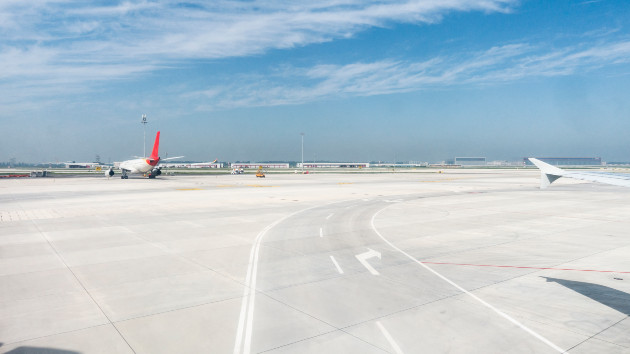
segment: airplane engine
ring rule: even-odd
[[[106,177],[112,177],[114,175],[114,171],[113,168],[108,169],[110,170],[105,171],[105,173],[104,173]]]
[[[149,173],[148,177],[151,178],[155,178],[157,176],[161,175],[161,169],[159,168],[155,168]]]

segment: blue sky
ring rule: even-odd
[[[608,161],[630,161],[630,145],[626,136],[630,128],[630,4],[624,1],[429,0],[423,1],[358,1],[354,0],[294,1],[116,1],[8,0],[0,1],[0,161],[90,161],[98,154],[103,161],[119,161],[142,153],[141,114],[148,114],[147,142],[157,130],[162,130],[162,152],[195,160],[300,160],[300,132],[305,132],[305,160],[418,161],[437,162],[457,156],[485,156],[489,159],[515,160],[527,156],[599,156]]]

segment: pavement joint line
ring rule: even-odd
[[[602,339],[595,338],[596,336],[613,327],[622,322],[628,318],[628,316],[626,316],[623,318],[611,325],[592,335],[586,339],[581,342],[578,343],[567,350],[568,351],[569,351],[593,339],[600,340]],[[608,343],[617,345],[621,347],[627,348],[628,347],[611,342],[603,340],[604,341]]]
[[[268,292],[260,291],[260,293],[272,300],[277,302],[291,309],[301,313],[305,315],[323,323],[333,328],[333,330],[326,332],[322,333],[318,335],[308,337],[267,350],[266,352],[274,349],[283,347],[300,342],[339,331],[344,333],[374,347],[387,352],[385,349],[379,347],[374,344],[363,339],[353,334],[346,331],[347,328],[354,326],[352,325],[340,328],[331,324],[326,321],[319,318],[309,313],[299,309],[281,300],[276,298],[269,293]],[[368,320],[361,323],[366,323],[372,320]]]
[[[375,233],[386,243],[391,247],[400,252],[424,268],[471,297],[510,322],[514,324],[560,353],[566,353],[566,351],[562,349],[541,335],[522,324],[510,316],[496,308],[482,299],[473,294],[442,275],[394,245],[383,236],[380,233],[375,227],[374,222],[375,217],[381,212],[390,206],[385,206],[385,207],[376,212],[372,217],[371,221],[371,225]]]
[[[72,269],[67,263],[63,257],[47,236],[46,233],[41,230],[35,220],[30,220],[35,227],[39,233],[46,241],[69,272],[71,273],[75,280],[81,287],[92,301],[97,307],[105,318],[112,326],[133,353],[136,353],[134,349],[116,326],[114,322],[109,318],[100,305],[94,298]]]
[[[313,339],[327,335],[336,332],[341,332],[369,345],[386,353],[388,352],[384,349],[379,347],[372,343],[365,341],[365,340],[345,331],[342,329],[336,329],[331,331],[308,337],[289,343],[288,343],[272,348],[266,350],[259,353],[266,353],[298,343]]]
[[[237,295],[223,299],[220,299],[212,301],[209,301],[197,304],[185,306],[162,311],[158,311],[153,313],[141,315],[125,318],[112,322],[115,323],[119,323],[137,319],[150,317],[178,311],[183,310],[204,306],[217,303],[233,300],[241,298],[241,297]]]

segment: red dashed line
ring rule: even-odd
[[[429,264],[453,265],[466,266],[484,267],[507,268],[532,269],[547,270],[577,271],[586,272],[616,273],[630,274],[630,271],[623,271],[603,270],[581,269],[558,268],[548,267],[536,267],[520,266],[498,265],[473,264],[448,263],[446,262],[436,262],[422,261],[422,263]]]

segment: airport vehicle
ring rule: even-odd
[[[566,177],[593,182],[597,182],[620,186],[626,187],[630,187],[630,175],[626,174],[616,174],[604,172],[567,171],[546,163],[535,158],[527,158],[541,171],[541,183],[540,188],[543,189],[548,187],[552,183],[561,177]]]
[[[265,178],[265,174],[264,174],[262,166],[261,165],[257,171],[256,176],[258,178]]]
[[[158,131],[155,140],[152,152],[149,157],[127,160],[120,163],[119,168],[121,171],[121,179],[128,179],[128,174],[141,174],[152,179],[161,174],[161,168],[157,165],[162,161],[170,160],[184,157],[180,156],[162,159],[158,155],[160,131]],[[105,173],[105,175],[110,177],[114,175],[114,167],[110,167]]]

